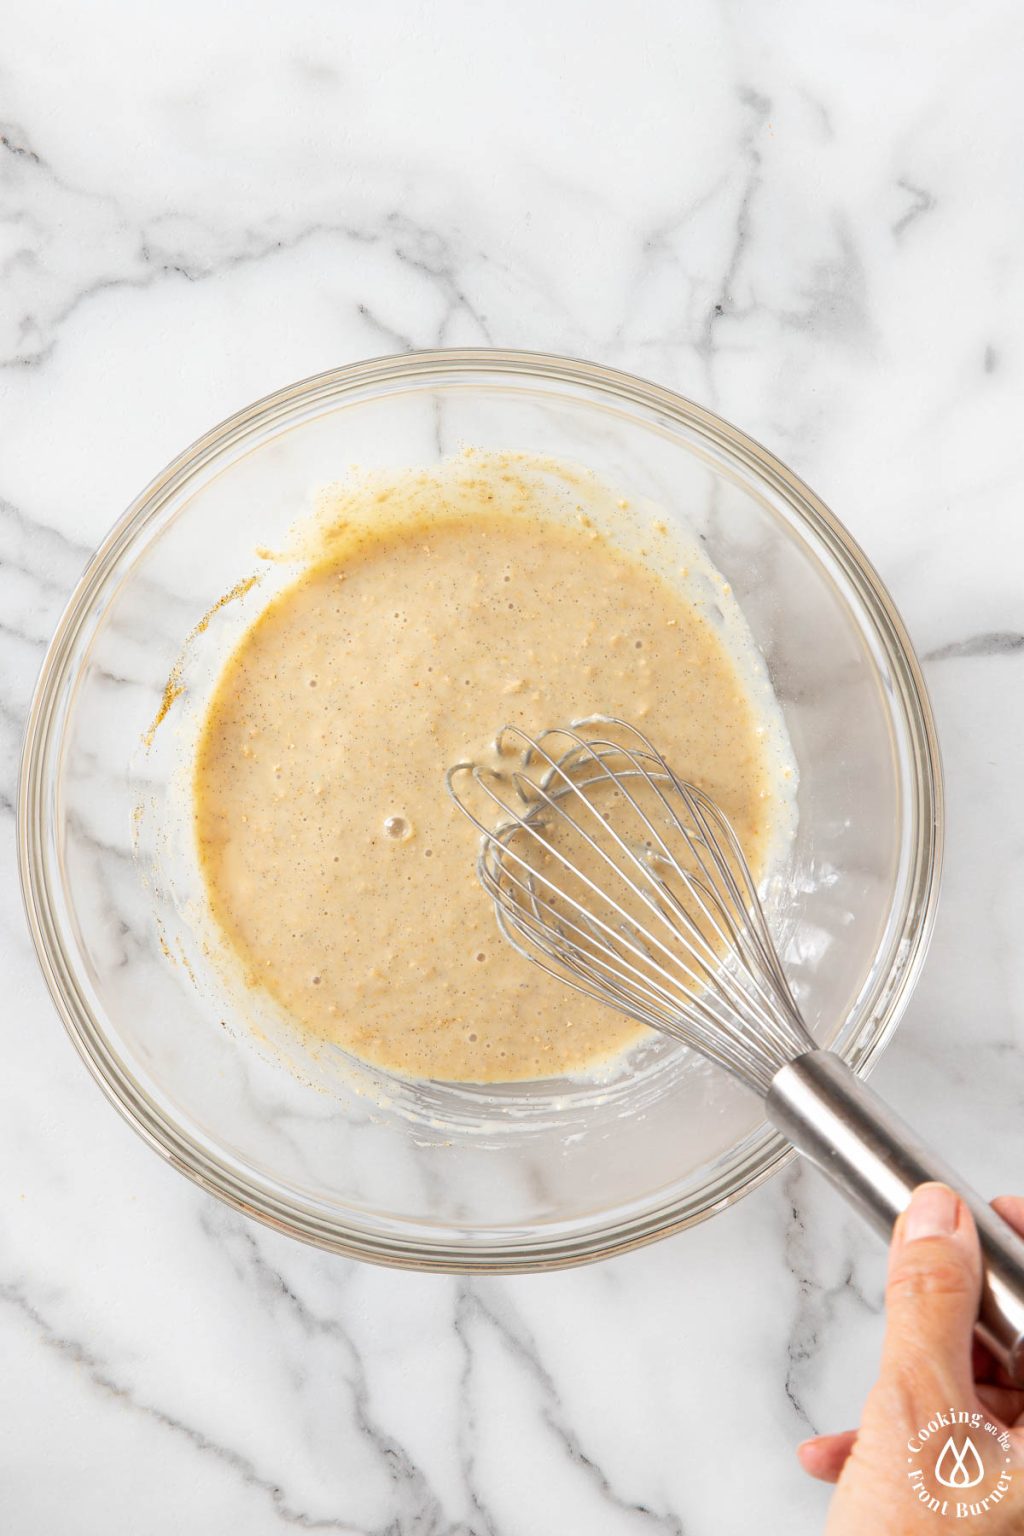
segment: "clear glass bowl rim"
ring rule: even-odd
[[[43,660],[27,721],[18,792],[18,856],[24,905],[37,957],[54,1004],[76,1048],[107,1097],[134,1129],[175,1168],[234,1208],[290,1236],[343,1255],[397,1267],[463,1273],[540,1271],[561,1268],[618,1254],[682,1230],[747,1195],[795,1155],[784,1138],[768,1129],[755,1139],[745,1160],[708,1187],[699,1206],[679,1200],[567,1234],[539,1228],[507,1240],[411,1237],[394,1222],[374,1229],[341,1220],[290,1196],[258,1186],[171,1121],[125,1070],[81,992],[48,896],[47,811],[53,796],[45,778],[55,731],[59,729],[75,642],[111,569],[189,478],[219,455],[303,406],[395,384],[500,375],[581,387],[656,411],[698,434],[770,487],[825,546],[851,582],[899,687],[911,735],[914,792],[910,798],[912,865],[906,907],[905,958],[898,984],[889,990],[873,1029],[851,1063],[860,1075],[869,1073],[899,1022],[927,952],[937,906],[943,844],[943,790],[938,740],[922,670],[897,609],[872,565],[835,515],[805,483],[769,451],[719,416],[672,390],[600,364],[543,353],[484,348],[419,350],[359,361],[306,378],[263,397],[227,418],[179,454],[133,501],[95,552],[69,600]]]

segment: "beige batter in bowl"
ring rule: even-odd
[[[192,782],[197,850],[218,933],[210,946],[237,974],[236,1012],[247,1013],[252,989],[265,993],[300,1030],[387,1071],[449,1082],[498,1083],[626,1070],[616,1057],[648,1036],[645,1028],[530,968],[502,938],[476,875],[477,835],[442,792],[447,769],[468,756],[498,759],[492,743],[505,724],[536,732],[549,722],[605,713],[643,721],[687,780],[698,783],[727,812],[760,881],[787,863],[794,829],[797,769],[766,671],[729,587],[698,546],[579,467],[529,457],[467,450],[432,468],[360,476],[324,491],[316,514],[296,534],[301,574],[255,617],[223,669],[199,736]]]
[[[731,588],[765,661],[801,769],[797,836],[767,900],[804,1010],[817,1035],[863,1069],[892,1029],[922,956],[935,898],[940,820],[937,749],[918,667],[886,594],[850,539],[806,486],[740,433],[667,391],[591,366],[524,354],[453,352],[384,359],[313,379],[252,406],[189,450],[140,497],[96,556],[63,619],[43,669],[28,733],[21,802],[21,855],[27,902],[43,968],[71,1035],[107,1093],[152,1144],[211,1191],[283,1230],[342,1252],[417,1267],[508,1269],[570,1263],[617,1251],[697,1220],[761,1180],[785,1154],[745,1092],[674,1046],[654,1041],[599,1080],[475,1085],[413,1082],[296,1035],[253,993],[244,1008],[220,971],[188,815],[187,777],[208,703],[227,656],[259,609],[296,574],[286,563],[260,563],[255,548],[285,549],[296,515],[352,462],[385,472],[399,465],[433,466],[467,445],[580,463],[702,547]],[[238,579],[262,571],[258,587]]]

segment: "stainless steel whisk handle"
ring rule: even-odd
[[[841,1190],[886,1238],[918,1185],[933,1181],[949,1185],[970,1208],[979,1232],[985,1269],[977,1333],[1015,1382],[1024,1386],[1024,1241],[943,1159],[924,1145],[904,1122],[835,1054],[817,1049],[799,1056],[776,1072],[766,1097],[766,1110],[773,1124]]]

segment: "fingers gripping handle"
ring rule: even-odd
[[[1024,1242],[940,1156],[932,1152],[837,1055],[826,1051],[812,1051],[796,1058],[776,1073],[766,1098],[767,1115],[801,1153],[813,1161],[887,1239],[898,1215],[908,1206],[913,1190],[921,1183],[936,1181],[950,1185],[971,1210],[979,1233],[985,1266],[977,1333],[1015,1381],[1024,1387]]]

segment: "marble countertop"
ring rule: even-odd
[[[948,858],[939,922],[924,976],[875,1082],[986,1191],[1024,1190],[1024,818],[1024,548],[1020,408],[1024,363],[1022,13],[1009,3],[818,7],[804,1],[622,5],[605,0],[263,5],[14,4],[5,10],[0,123],[3,288],[0,292],[0,783],[4,984],[0,1086],[0,1490],[4,1528],[21,1536],[320,1531],[402,1536],[728,1536],[753,1530],[820,1531],[828,1494],[798,1472],[793,1446],[808,1433],[854,1424],[878,1356],[883,1253],[812,1171],[795,1167],[711,1223],[627,1258],[561,1275],[471,1281],[385,1272],[305,1249],[233,1214],[164,1166],[105,1104],[69,1045],[37,971],[17,893],[13,805],[22,728],[45,643],[90,551],[143,482],[208,425],[277,385],[356,358],[417,346],[497,344],[576,354],[637,371],[710,405],[774,449],[820,492],[863,544],[893,592],[923,659],[941,733],[948,790]]]

